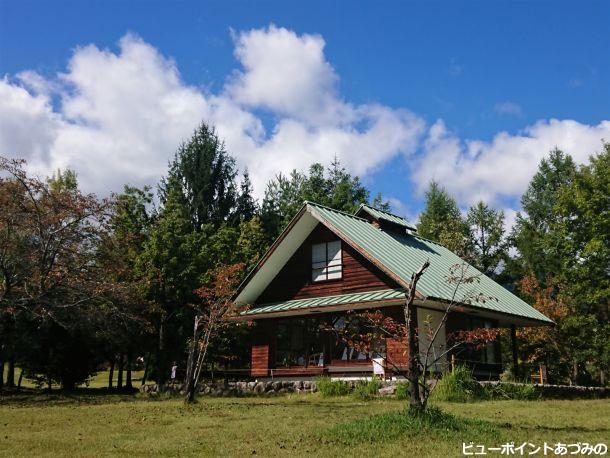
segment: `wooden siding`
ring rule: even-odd
[[[268,376],[270,349],[268,344],[263,344],[261,345],[253,345],[252,348],[251,373],[251,376],[256,377],[264,377]]]
[[[274,322],[262,320],[257,323],[252,335],[253,337],[251,349],[251,377],[266,377],[269,373],[269,369],[273,367],[273,363],[275,356],[275,335],[276,331]]]
[[[395,366],[400,367],[406,366],[408,362],[408,356],[406,353],[407,347],[406,342],[396,339],[386,338],[386,355],[388,371],[391,372]]]
[[[319,223],[310,235],[263,292],[256,302],[258,304],[294,299],[298,299],[378,290],[399,287],[396,283],[347,244],[342,242],[342,279],[315,282],[311,281],[311,244],[333,241],[338,239],[336,235]]]

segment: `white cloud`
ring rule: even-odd
[[[522,116],[523,112],[522,107],[518,104],[514,102],[507,101],[497,103],[494,107],[494,110],[498,113],[504,115],[510,115],[518,117]]]
[[[500,205],[504,199],[517,199],[524,192],[539,163],[553,148],[557,147],[572,155],[577,163],[587,163],[589,155],[601,149],[601,140],[610,138],[610,121],[603,121],[596,125],[587,125],[571,120],[562,120],[553,119],[546,121],[539,121],[513,136],[505,132],[499,133],[489,142],[474,140],[463,141],[447,129],[443,121],[439,120],[430,129],[424,144],[422,154],[414,166],[412,178],[416,183],[418,191],[422,194],[431,179],[441,183],[455,195],[461,205],[470,205],[480,199],[495,205]]]
[[[479,199],[507,209],[507,219],[514,218],[515,202],[521,196],[543,156],[556,146],[573,155],[577,162],[586,162],[589,154],[599,150],[601,138],[610,139],[610,120],[591,126],[571,120],[542,120],[513,135],[501,131],[491,141],[463,140],[447,129],[441,119],[428,128],[422,118],[410,111],[373,103],[358,105],[345,100],[339,92],[339,76],[324,55],[325,42],[320,35],[299,35],[286,29],[273,26],[233,34],[238,67],[226,79],[220,91],[213,93],[184,83],[176,63],[134,34],[124,35],[115,52],[92,45],[76,48],[64,72],[49,78],[27,70],[0,80],[0,154],[26,158],[35,173],[49,174],[59,167],[76,169],[83,189],[103,194],[120,190],[123,184],[155,184],[164,173],[179,143],[188,138],[201,120],[214,124],[241,169],[248,166],[257,195],[261,197],[267,181],[278,173],[309,166],[314,161],[328,163],[336,155],[351,172],[367,177],[399,154],[412,158],[412,180],[420,197],[431,179],[437,179],[454,194],[463,208]],[[413,216],[397,199],[392,204],[415,223]],[[516,107],[504,104],[497,109],[515,113]],[[273,121],[265,127],[260,112]]]
[[[343,101],[338,94],[338,76],[323,54],[324,40],[318,35],[298,35],[286,29],[271,27],[235,34],[235,53],[242,67],[231,74],[221,92],[212,94],[183,82],[176,63],[137,36],[129,33],[120,40],[117,53],[91,45],[76,48],[65,72],[53,78],[45,78],[31,71],[24,71],[15,78],[1,80],[0,141],[1,154],[28,158],[34,171],[46,175],[59,167],[76,169],[84,189],[104,194],[121,189],[123,183],[153,184],[162,176],[178,144],[187,138],[202,120],[213,124],[240,166],[249,168],[257,194],[261,195],[268,180],[278,173],[309,166],[313,161],[329,162],[336,154],[350,171],[363,175],[373,172],[394,155],[413,153],[426,124],[410,111],[375,104],[355,105]],[[260,109],[268,110],[276,120],[268,133],[256,113]],[[52,97],[59,101],[54,107]]]

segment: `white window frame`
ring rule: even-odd
[[[315,283],[343,279],[342,246],[341,240],[334,240],[334,241],[312,244],[311,253],[311,281]],[[324,245],[324,259],[316,260],[315,256],[316,252]],[[330,254],[333,253],[332,245],[338,244],[338,251],[329,259]],[[331,249],[329,252],[329,245],[331,245]]]

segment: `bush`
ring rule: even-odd
[[[397,383],[396,385],[396,389],[395,393],[396,399],[401,400],[405,400],[409,398],[409,384],[410,383],[407,382],[403,383]]]
[[[529,383],[507,383],[502,382],[492,385],[486,385],[484,389],[486,396],[491,399],[502,399],[525,400],[531,400],[540,398],[540,394],[536,390],[535,386]]]
[[[355,387],[354,392],[355,396],[361,399],[367,400],[378,395],[378,391],[382,386],[380,381],[377,377],[373,377],[370,381],[360,383]]]
[[[326,376],[322,376],[315,379],[318,391],[325,397],[338,396],[343,396],[349,394],[351,391],[351,387],[347,382],[340,380],[331,380],[331,378]]]
[[[469,369],[464,366],[456,366],[452,372],[446,372],[438,382],[432,394],[432,398],[438,401],[457,402],[467,402],[484,398],[485,395],[483,387],[474,379]]]

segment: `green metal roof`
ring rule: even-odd
[[[375,219],[388,221],[395,224],[402,226],[411,230],[415,230],[415,227],[409,223],[406,219],[388,212],[380,210],[365,204],[361,204],[356,214],[358,214],[361,210],[371,215]]]
[[[388,289],[378,291],[346,294],[340,295],[301,299],[278,302],[267,304],[246,311],[241,315],[255,315],[278,312],[291,311],[330,306],[335,306],[347,304],[353,305],[379,301],[404,298],[404,289]]]
[[[420,268],[427,259],[431,265],[420,279],[418,285],[418,292],[429,298],[452,301],[455,286],[446,281],[452,266],[465,262],[460,257],[441,245],[413,234],[396,234],[383,231],[361,218],[316,204],[307,202],[308,210],[330,228],[334,230],[374,263],[398,280],[404,286],[408,285],[412,274]],[[491,311],[508,314],[552,324],[551,320],[503,287],[470,265],[467,275],[476,275],[479,281],[460,285],[456,296],[458,300],[476,293],[495,298],[484,303],[474,302],[468,305]]]

